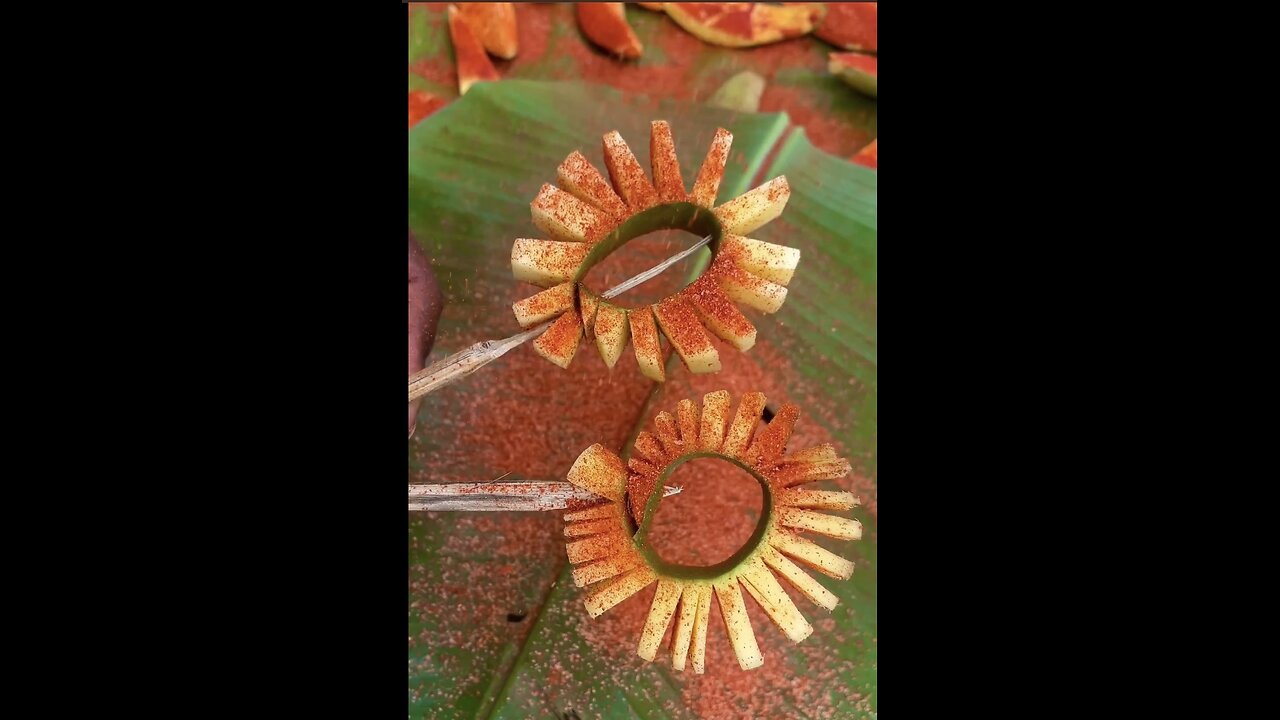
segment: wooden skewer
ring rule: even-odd
[[[549,328],[553,321],[549,321],[505,339],[478,342],[456,353],[438,361],[409,376],[409,403],[427,394],[467,376],[527,341],[536,337]],[[671,257],[654,267],[641,273],[602,293],[603,298],[610,299],[656,276],[669,267],[692,254],[707,244],[712,236],[706,236],[689,248]]]
[[[586,502],[601,501],[601,497],[566,482],[518,482],[508,483],[491,482],[487,483],[409,484],[408,511],[541,511],[567,508],[574,501]],[[664,490],[664,497],[679,493],[682,488],[666,486]]]

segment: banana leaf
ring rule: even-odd
[[[657,409],[672,410],[679,399],[753,382],[775,402],[794,401],[805,411],[796,436],[833,442],[855,467],[854,476],[823,485],[853,490],[871,501],[854,513],[866,528],[861,542],[826,545],[858,564],[852,581],[823,583],[841,599],[832,614],[799,601],[815,628],[813,636],[793,647],[753,604],[748,608],[767,666],[744,673],[733,660],[723,633],[709,632],[707,674],[675,673],[663,659],[649,665],[635,655],[636,626],[624,648],[601,648],[591,620],[570,577],[557,513],[411,513],[409,517],[409,704],[411,717],[640,717],[651,718],[712,716],[875,717],[876,685],[876,173],[815,149],[784,113],[743,114],[693,103],[655,100],[589,84],[507,80],[476,85],[463,97],[418,124],[409,135],[409,218],[448,299],[431,361],[478,341],[504,337],[519,331],[509,305],[537,290],[511,278],[510,249],[515,237],[538,237],[527,205],[569,152],[578,149],[601,170],[600,136],[616,128],[647,168],[649,120],[670,121],[685,182],[691,184],[717,126],[734,132],[733,148],[719,196],[721,203],[778,174],[787,174],[793,193],[783,216],[752,236],[801,248],[803,254],[786,303],[775,316],[751,316],[759,331],[757,346],[745,354],[722,347],[723,372],[692,377],[678,360],[667,363],[668,381],[659,386],[641,377],[629,349],[611,372],[585,344],[567,371],[520,347],[472,376],[425,397],[418,431],[409,444],[410,483],[505,479],[560,480],[582,449],[597,442],[620,451]],[[693,238],[664,237],[636,249],[635,270],[649,266]],[[679,289],[699,267],[693,262],[667,272],[644,287],[659,296]],[[652,588],[623,603],[650,603]]]

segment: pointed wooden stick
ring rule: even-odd
[[[409,376],[409,402],[465,377],[505,354],[512,349],[538,336],[555,321],[549,321],[505,339],[481,341],[438,361]],[[672,265],[682,260],[706,245],[711,239],[707,236],[682,252],[604,292],[601,297],[612,298],[656,276]]]

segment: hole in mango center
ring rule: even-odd
[[[680,493],[662,499],[651,521],[647,543],[664,562],[688,566],[705,567],[727,560],[749,541],[759,521],[763,503],[763,492],[758,481],[748,472],[727,461],[711,458],[696,458],[679,466],[665,484],[683,487]]]
[[[634,238],[605,258],[589,270],[583,282],[589,290],[599,294],[652,267],[695,244],[702,236],[678,229],[665,229],[648,233]],[[689,256],[667,268],[660,274],[610,300],[611,305],[632,309],[655,303],[680,291],[691,281],[690,270],[711,252],[705,249]]]

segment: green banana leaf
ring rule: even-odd
[[[480,84],[412,129],[409,138],[409,224],[430,257],[447,299],[431,361],[476,342],[518,332],[510,304],[538,290],[511,278],[510,248],[516,237],[538,237],[527,205],[569,152],[578,148],[601,170],[600,136],[616,128],[647,168],[649,120],[669,120],[686,184],[691,184],[717,126],[728,128],[735,136],[719,202],[725,201],[776,175],[787,174],[793,193],[783,216],[751,236],[800,248],[803,254],[783,308],[773,316],[750,314],[759,331],[757,346],[745,354],[721,347],[722,373],[692,377],[678,360],[667,363],[668,381],[659,386],[641,377],[629,348],[613,372],[585,344],[567,371],[553,366],[524,345],[468,378],[425,397],[418,431],[409,444],[409,482],[484,481],[511,473],[506,479],[560,480],[582,449],[597,442],[620,451],[657,410],[714,389],[753,383],[774,402],[795,401],[804,410],[795,437],[832,442],[855,465],[852,477],[822,485],[853,490],[869,501],[853,513],[865,526],[860,543],[818,542],[856,562],[852,581],[821,580],[841,601],[832,614],[799,599],[816,632],[799,645],[791,645],[751,601],[747,602],[766,667],[742,672],[712,619],[706,675],[673,672],[665,658],[647,664],[634,654],[640,626],[628,630],[626,647],[601,647],[591,624],[610,622],[610,613],[591,621],[570,578],[559,513],[411,513],[409,517],[409,704],[411,717],[474,718],[698,717],[725,714],[762,717],[876,717],[876,291],[876,172],[816,150],[784,113],[748,114],[684,102],[658,101],[588,84],[507,80]],[[644,286],[659,295],[677,290],[699,266],[686,262]],[[647,267],[687,242],[666,237],[639,249],[635,269]],[[626,602],[649,604],[652,588]]]

